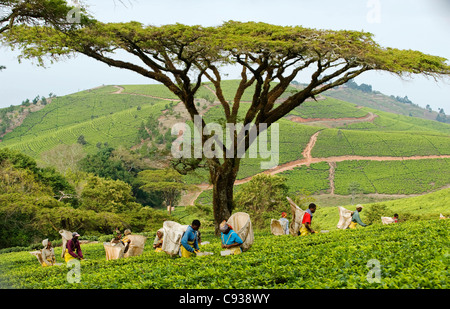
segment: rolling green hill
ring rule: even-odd
[[[72,144],[77,142],[78,137],[83,135],[87,143],[85,148],[87,152],[92,152],[98,142],[107,143],[112,147],[123,146],[130,147],[135,144],[139,125],[151,115],[160,114],[165,107],[166,102],[146,97],[135,96],[131,99],[126,97],[112,94],[114,87],[103,87],[98,89],[85,91],[54,99],[52,103],[37,112],[30,114],[21,125],[5,136],[0,146],[7,147],[20,151],[37,159],[41,153],[53,148],[59,144]]]
[[[364,106],[369,104],[351,103],[334,98],[321,96],[317,101],[309,100],[280,120],[279,164],[284,170],[270,172],[280,173],[288,178],[292,193],[305,189],[314,194],[328,194],[349,195],[349,184],[357,182],[363,193],[392,194],[421,194],[450,185],[450,125],[434,121],[391,113]],[[41,154],[61,144],[74,144],[82,136],[85,142],[84,149],[86,153],[95,153],[97,144],[106,144],[115,148],[122,146],[129,148],[144,143],[138,137],[138,129],[151,117],[158,119],[160,132],[164,133],[176,122],[189,122],[178,99],[162,85],[125,85],[121,86],[105,86],[55,98],[43,108],[28,115],[20,126],[4,136],[0,146],[18,150],[39,160]],[[223,122],[220,105],[215,104],[213,86],[206,82],[197,95],[197,105],[207,121]],[[254,175],[263,172],[260,166],[261,158],[247,158],[242,161],[238,179],[244,182]],[[223,83],[223,95],[231,104],[238,81],[230,80]],[[186,181],[193,183],[207,182],[207,171],[198,171],[200,177],[186,176]],[[243,96],[240,116],[242,118],[252,96],[251,88]],[[304,151],[315,134],[317,139],[311,146],[309,157],[305,157]],[[279,103],[291,93],[298,90],[292,86],[282,97]]]
[[[360,105],[387,112],[406,116],[410,116],[431,120],[435,120],[438,113],[435,111],[425,109],[413,104],[404,103],[397,100],[392,96],[388,96],[376,91],[370,92],[366,92],[348,87],[340,87],[335,89],[331,89],[325,92],[324,95]]]

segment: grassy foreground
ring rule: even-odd
[[[141,256],[118,260],[106,261],[102,242],[82,245],[86,260],[82,261],[80,270],[81,276],[79,283],[69,283],[67,277],[70,270],[66,265],[50,267],[41,267],[34,256],[26,252],[14,252],[0,255],[0,288],[57,289],[131,289],[151,288],[162,289],[212,289],[233,288],[242,289],[345,288],[395,289],[399,288],[414,289],[419,288],[446,289],[450,288],[449,269],[450,255],[449,248],[450,240],[448,232],[450,225],[450,220],[423,220],[386,226],[376,225],[354,230],[337,230],[327,233],[311,235],[307,237],[275,236],[265,232],[255,232],[255,243],[250,250],[238,256],[220,256],[220,240],[209,231],[202,231],[202,239],[211,243],[200,247],[202,251],[214,252],[213,256],[196,257],[191,259],[171,258],[167,254],[154,252],[151,248],[152,239],[148,239],[144,252]],[[56,248],[57,262],[63,262],[60,257],[61,248]]]

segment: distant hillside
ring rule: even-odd
[[[52,101],[53,98],[47,98],[43,97],[41,100],[35,99],[32,103],[26,100],[21,105],[17,106],[12,106],[5,108],[0,108],[0,142],[2,137],[16,128],[22,124],[26,117],[32,113],[37,111],[43,108]]]
[[[353,102],[326,96],[317,96],[317,101],[309,99],[279,121],[279,165],[283,170],[266,171],[261,169],[260,162],[269,160],[260,158],[243,158],[237,178],[243,183],[260,172],[281,173],[288,178],[292,193],[305,190],[314,194],[350,195],[349,186],[358,183],[358,190],[364,194],[422,194],[450,185],[450,124],[375,109],[371,101],[376,101],[381,106],[390,100],[387,96],[368,94],[356,90],[338,89],[334,92],[348,95]],[[182,103],[162,85],[121,85],[117,86],[105,86],[55,98],[41,109],[27,114],[22,123],[4,136],[0,146],[18,150],[39,160],[42,153],[52,149],[61,144],[81,143],[86,154],[94,154],[103,144],[115,148],[122,146],[152,158],[152,150],[159,149],[169,154],[172,140],[169,129],[177,122],[191,122]],[[206,120],[222,123],[224,119],[222,109],[215,95],[213,85],[205,83],[200,89],[195,103]],[[223,96],[232,102],[239,80],[223,81]],[[208,172],[199,169],[197,176],[189,175],[184,178],[187,182],[196,184],[208,182]],[[252,98],[252,89],[248,89],[243,95],[239,117],[243,118]],[[299,89],[293,86],[275,104],[280,104],[285,98]],[[390,109],[409,104],[389,102]],[[378,163],[373,160],[389,161]]]
[[[349,87],[344,86],[326,91],[324,95],[339,99],[359,105],[387,112],[408,116],[421,118],[429,120],[435,120],[438,115],[438,112],[426,109],[412,103],[400,102],[396,99],[376,91],[365,92],[357,89],[353,89]]]
[[[56,98],[44,108],[28,115],[21,125],[4,136],[1,146],[6,146],[18,150],[35,158],[39,158],[40,153],[51,149],[60,144],[75,144],[82,135],[86,143],[85,148],[87,152],[95,151],[97,143],[106,143],[114,148],[120,145],[131,147],[137,143],[137,135],[138,129],[142,122],[146,122],[151,115],[161,115],[166,106],[167,102],[152,98],[137,96],[130,97],[113,94],[117,89],[111,86],[106,86]]]

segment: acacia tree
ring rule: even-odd
[[[180,197],[181,196],[181,192],[189,190],[192,186],[184,183],[180,174],[176,170],[172,169],[165,169],[163,170],[147,170],[143,171],[138,174],[138,178],[141,183],[141,189],[152,192],[159,192],[163,195],[165,204],[168,208],[170,215],[171,213],[171,209],[175,204]]]
[[[183,102],[192,120],[200,114],[193,100],[203,81],[210,81],[214,87],[216,95],[222,106],[225,120],[230,124],[236,124],[243,94],[249,87],[254,90],[251,105],[246,109],[243,126],[253,123],[258,137],[260,124],[266,123],[268,127],[310,98],[334,87],[341,85],[367,71],[374,70],[387,71],[402,77],[414,74],[421,74],[435,78],[450,74],[450,67],[442,57],[427,55],[418,51],[383,48],[373,40],[373,35],[365,32],[351,31],[316,30],[298,26],[292,27],[272,25],[264,23],[228,21],[217,27],[190,26],[179,24],[160,26],[148,26],[138,22],[116,23],[103,23],[83,13],[78,24],[68,24],[66,18],[72,8],[60,0],[32,0],[34,6],[53,4],[53,9],[48,14],[38,10],[37,19],[39,23],[33,23],[30,16],[21,20],[18,13],[12,18],[0,18],[0,26],[9,20],[7,29],[3,30],[2,39],[3,43],[19,49],[23,58],[37,59],[39,64],[43,66],[46,55],[53,61],[76,54],[82,54],[111,66],[132,71],[163,84]],[[225,156],[228,149],[222,144],[223,157],[204,158],[207,163],[213,188],[213,203],[216,232],[218,223],[230,216],[233,205],[233,188],[241,160],[236,153],[238,147],[234,147],[234,156]],[[221,68],[227,65],[234,65],[240,67],[241,79],[231,103],[226,100],[223,92]],[[308,85],[287,98],[280,104],[274,104],[295,78],[304,70],[311,73]],[[234,132],[233,145],[243,145],[246,151],[250,145],[249,130],[241,134]],[[135,57],[136,61],[120,59],[116,51],[123,51]],[[1,1],[11,12],[18,1]],[[203,131],[206,124],[203,118],[199,125]],[[202,143],[211,137],[202,135]]]

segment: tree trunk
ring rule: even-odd
[[[215,226],[215,234],[218,235],[220,234],[219,227],[220,223],[224,220],[228,220],[232,213],[233,207],[233,192],[234,184],[237,174],[238,167],[233,167],[230,161],[234,161],[227,159],[228,162],[226,162],[217,169],[211,168],[210,170],[213,187],[213,206]]]

